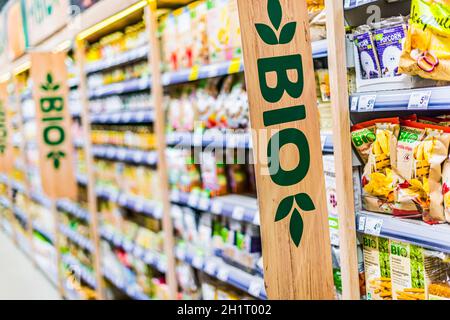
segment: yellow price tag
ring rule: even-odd
[[[193,66],[190,73],[188,80],[191,81],[197,80],[199,75],[199,66],[197,65],[195,66]]]
[[[230,64],[229,69],[228,67],[228,72],[229,74],[238,73],[240,71],[241,63],[241,59],[233,59]]]

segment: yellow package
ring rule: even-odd
[[[363,249],[367,300],[392,300],[391,283],[390,258],[389,249],[389,240],[384,238],[368,235],[363,235]]]
[[[395,207],[393,213],[400,216],[411,215],[422,215],[423,220],[428,223],[437,223],[445,221],[441,181],[442,175],[442,164],[448,156],[448,151],[450,140],[450,128],[420,123],[412,121],[403,121],[398,143],[397,156],[397,172],[399,181],[395,193]]]
[[[412,0],[411,12],[408,31],[399,66],[399,72],[411,75],[417,75],[423,78],[427,78],[437,80],[450,80],[450,29],[448,21],[450,14],[450,0]]]
[[[389,250],[390,252],[390,261],[392,288],[392,294],[393,300],[425,300],[425,278],[424,265],[423,248],[410,244],[398,241],[390,240]]]
[[[363,196],[363,205],[366,210],[384,213],[392,213],[394,198],[394,188],[396,184],[396,177],[392,170],[396,163],[396,154],[397,138],[399,130],[399,118],[393,118],[388,121],[375,123],[375,133],[371,137],[375,139],[371,144],[369,140],[365,145],[369,147],[367,162],[365,165],[362,178]]]

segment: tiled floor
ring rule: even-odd
[[[56,289],[44,276],[24,254],[20,249],[16,247],[10,238],[0,231],[0,300],[11,300],[15,299],[26,300],[54,300],[61,299]]]

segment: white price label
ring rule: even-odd
[[[201,210],[205,211],[208,210],[209,206],[209,198],[204,197],[200,197],[200,199],[198,205],[198,209]]]
[[[162,205],[158,204],[155,208],[153,214],[155,218],[162,218],[163,213],[163,209]]]
[[[221,267],[218,272],[217,277],[220,280],[224,282],[227,282],[229,274],[229,269],[225,267]]]
[[[144,208],[144,201],[140,199],[137,199],[135,204],[134,208],[136,212],[142,212]]]
[[[366,217],[361,217],[359,218],[358,227],[358,231],[363,232],[364,232],[365,229]]]
[[[199,199],[199,198],[198,194],[192,193],[189,196],[188,202],[188,206],[195,208],[197,206]]]
[[[140,89],[146,89],[148,85],[149,82],[147,78],[142,78],[139,80],[139,84],[138,84]]]
[[[379,236],[381,232],[383,221],[382,219],[367,217],[364,230],[365,233],[368,234],[376,236]]]
[[[142,162],[143,157],[143,153],[139,151],[137,151],[133,153],[133,158],[134,162],[138,163]]]
[[[131,119],[132,118],[132,114],[128,112],[126,113],[124,113],[122,117],[124,123],[128,123]]]
[[[123,206],[127,204],[127,196],[125,194],[121,194],[118,198],[118,201],[119,205]]]
[[[137,122],[143,122],[145,118],[145,113],[143,112],[138,112],[136,118],[137,118]]]
[[[168,85],[170,82],[170,74],[168,73],[164,73],[162,76],[162,84],[164,85]]]
[[[166,262],[164,260],[160,259],[158,262],[158,269],[161,271],[165,271],[166,269]]]
[[[138,257],[141,257],[142,256],[144,252],[143,248],[137,245],[136,245],[134,249],[134,255]]]
[[[123,245],[123,249],[124,247],[125,251],[132,251],[133,247],[133,243],[132,242],[128,240],[124,240]]]
[[[258,225],[260,225],[260,214],[258,210],[256,213],[255,211],[255,215],[253,219],[253,224]]]
[[[244,217],[245,209],[243,207],[237,206],[233,208],[232,218],[239,221],[242,221]]]
[[[229,134],[226,138],[226,143],[228,148],[233,148],[237,146],[237,143],[238,139],[237,135],[233,134]]]
[[[423,109],[427,109],[431,96],[432,92],[430,91],[416,91],[418,92],[413,92],[410,97],[408,105],[408,109],[418,110]]]
[[[210,262],[206,262],[206,264],[204,270],[207,274],[212,275],[216,274],[215,273],[216,268],[216,264],[212,261],[208,261]]]
[[[126,150],[124,149],[119,149],[117,153],[118,159],[120,160],[124,160],[126,156]]]
[[[192,262],[192,264],[195,268],[200,269],[204,268],[203,267],[203,259],[202,257],[197,255],[198,256],[195,256]]]
[[[180,200],[180,194],[179,190],[173,190],[171,193],[171,200],[174,202],[179,202]]]
[[[361,111],[370,111],[374,109],[376,99],[376,95],[363,95],[365,96],[360,96],[358,104],[358,110]]]
[[[118,123],[120,120],[121,115],[119,114],[116,114],[112,115],[112,122],[114,123]]]
[[[248,293],[256,297],[260,297],[259,296],[263,287],[263,282],[262,284],[261,280],[255,280],[251,282],[249,286]]]
[[[222,209],[223,205],[221,201],[217,200],[212,201],[211,212],[215,214],[220,214],[222,213]]]
[[[351,102],[351,111],[357,111],[359,99],[356,95],[356,97],[352,97]]]

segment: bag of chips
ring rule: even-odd
[[[396,183],[396,178],[392,170],[396,163],[396,154],[397,138],[399,131],[399,118],[391,118],[387,119],[375,120],[374,123],[361,123],[359,131],[375,126],[375,130],[370,132],[374,133],[375,140],[371,134],[372,142],[366,143],[369,148],[367,160],[362,178],[363,196],[363,205],[366,210],[385,213],[392,213],[394,197],[394,190]]]
[[[423,220],[428,223],[437,223],[445,221],[443,206],[443,199],[441,182],[442,174],[442,164],[448,156],[448,151],[450,140],[450,128],[411,121],[402,121],[399,136],[397,150],[397,163],[395,172],[398,176],[398,182],[395,192],[395,206],[393,211],[394,215],[403,216],[422,216]]]
[[[450,80],[450,29],[448,21],[450,14],[450,0],[444,0],[435,1],[425,0],[412,0],[412,4],[408,32],[400,60],[399,71],[401,73],[412,75],[417,75],[423,78],[438,80]]]

